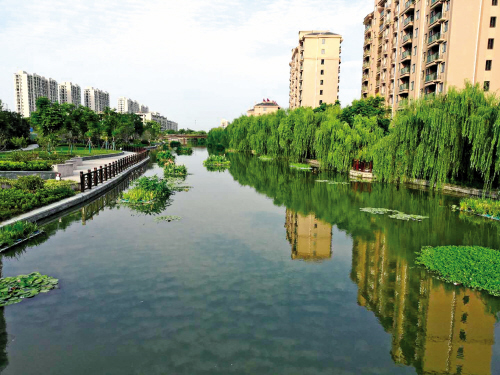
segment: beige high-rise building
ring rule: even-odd
[[[341,44],[343,40],[341,35],[326,31],[299,31],[299,45],[292,50],[292,59],[290,63],[290,83],[289,106],[291,110],[298,107],[317,107],[323,103],[329,104],[333,104],[339,99],[339,78],[341,59]]]
[[[77,106],[82,104],[81,95],[81,90],[80,86],[71,82],[64,82],[59,85],[59,101],[61,104],[66,103],[73,104]]]
[[[58,98],[57,82],[50,78],[48,79],[42,76],[36,74],[30,74],[24,71],[19,71],[14,74],[14,96],[16,111],[24,117],[29,117],[32,112],[36,110],[36,100],[41,97],[46,97],[53,102],[57,102]]]
[[[135,101],[131,99],[124,97],[119,97],[118,100],[118,112],[121,113],[142,113],[141,108],[141,106],[138,101]],[[143,107],[147,108],[147,107],[143,105]]]
[[[84,91],[84,105],[92,110],[97,113],[103,112],[105,108],[110,107],[109,93],[92,87],[86,87]]]
[[[500,40],[500,12],[497,0],[375,0],[375,11],[364,18],[365,34],[363,59],[362,98],[379,94],[394,108],[410,99],[436,93],[445,93],[450,86],[463,87],[466,80],[479,84],[487,90],[496,91],[500,89],[500,46],[495,46]]]

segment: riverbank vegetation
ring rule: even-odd
[[[49,204],[71,196],[76,195],[71,183],[55,181],[46,181],[37,176],[25,176],[15,180],[2,179],[2,189],[0,189],[0,222],[12,217]]]
[[[493,295],[500,296],[500,251],[477,246],[442,246],[438,247],[424,247],[418,257],[416,263],[422,265],[430,271],[446,281],[452,283],[458,283],[471,288],[480,290],[484,290]]]
[[[190,147],[186,147],[178,146],[175,150],[176,154],[179,155],[192,155],[193,151],[194,150]]]
[[[228,167],[230,164],[230,160],[224,155],[210,155],[203,163],[204,166],[209,166]]]
[[[42,275],[38,272],[34,272],[28,275],[21,275],[13,277],[8,277],[0,279],[0,306],[6,306],[21,302],[27,298],[31,298],[40,293],[45,293],[57,287],[59,280],[45,275]]]
[[[500,220],[500,201],[498,200],[487,199],[473,198],[465,198],[460,200],[460,210],[463,211],[472,213]]]
[[[187,169],[185,165],[177,165],[173,163],[165,165],[164,170],[164,176],[171,177],[186,177],[188,172],[187,173]]]
[[[39,230],[39,229],[36,223],[34,223],[23,221],[19,221],[17,222],[0,228],[0,249],[14,245],[15,243],[25,239],[29,237]]]
[[[354,101],[352,105],[342,108],[338,105],[326,105],[316,108],[299,108],[261,116],[243,116],[234,120],[226,129],[216,128],[209,132],[207,142],[212,147],[219,146],[241,152],[254,151],[258,154],[273,157],[283,157],[299,163],[305,159],[317,159],[323,168],[347,173],[351,168],[353,160],[373,162],[373,171],[379,180],[393,182],[421,179],[440,185],[447,182],[490,189],[499,187],[500,158],[500,99],[493,94],[485,93],[478,85],[466,84],[464,89],[451,88],[446,95],[428,96],[401,106],[392,119],[381,97],[370,98]]]

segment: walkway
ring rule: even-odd
[[[82,165],[74,168],[73,176],[63,177],[62,180],[72,180],[76,182],[80,182],[80,173],[82,170],[85,174],[89,169],[93,171],[95,167],[98,169],[106,164],[109,164],[130,155],[136,154],[132,152],[124,152],[122,155],[105,158],[96,159],[92,160],[84,160]]]

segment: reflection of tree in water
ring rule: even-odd
[[[313,215],[304,216],[287,209],[285,226],[287,231],[287,238],[292,247],[292,259],[299,259],[309,261],[320,261],[331,258],[332,254],[331,246],[332,238],[332,226],[319,220]]]
[[[292,244],[296,241],[288,229],[295,219],[294,215],[311,216],[348,233],[354,240],[351,278],[358,286],[358,303],[373,312],[380,323],[393,337],[391,356],[396,363],[415,367],[419,374],[491,374],[491,363],[495,318],[500,310],[500,299],[461,287],[443,283],[431,277],[424,271],[414,265],[415,254],[422,246],[457,245],[478,245],[500,249],[500,224],[463,216],[451,211],[450,206],[457,203],[457,198],[390,184],[353,182],[349,185],[320,183],[314,180],[345,181],[343,176],[322,173],[318,176],[303,172],[290,170],[286,164],[275,161],[262,162],[258,158],[241,154],[230,154],[231,165],[229,171],[235,180],[273,199],[274,204],[287,207],[287,237]],[[430,217],[422,222],[408,222],[392,219],[385,215],[370,215],[359,210],[365,207],[382,207]]]

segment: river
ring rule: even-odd
[[[500,300],[466,288],[443,283],[414,265],[415,253],[423,246],[466,244],[500,248],[499,223],[450,211],[459,198],[400,186],[377,183],[349,182],[343,176],[290,169],[285,162],[261,161],[257,157],[231,153],[231,168],[223,172],[210,172],[201,164],[208,154],[202,147],[189,156],[179,156],[177,162],[186,165],[190,173],[185,183],[193,189],[176,193],[160,215],[148,215],[114,203],[121,188],[90,204],[55,219],[46,225],[47,236],[2,255],[2,278],[36,271],[60,279],[60,288],[0,310],[0,368],[3,374],[138,374],[444,374],[481,375],[500,374],[500,344],[494,340],[500,336]],[[420,222],[408,222],[360,211],[367,207],[387,208],[430,217]],[[178,222],[154,221],[159,216],[180,215]],[[162,169],[153,164],[144,175],[162,175]]]

